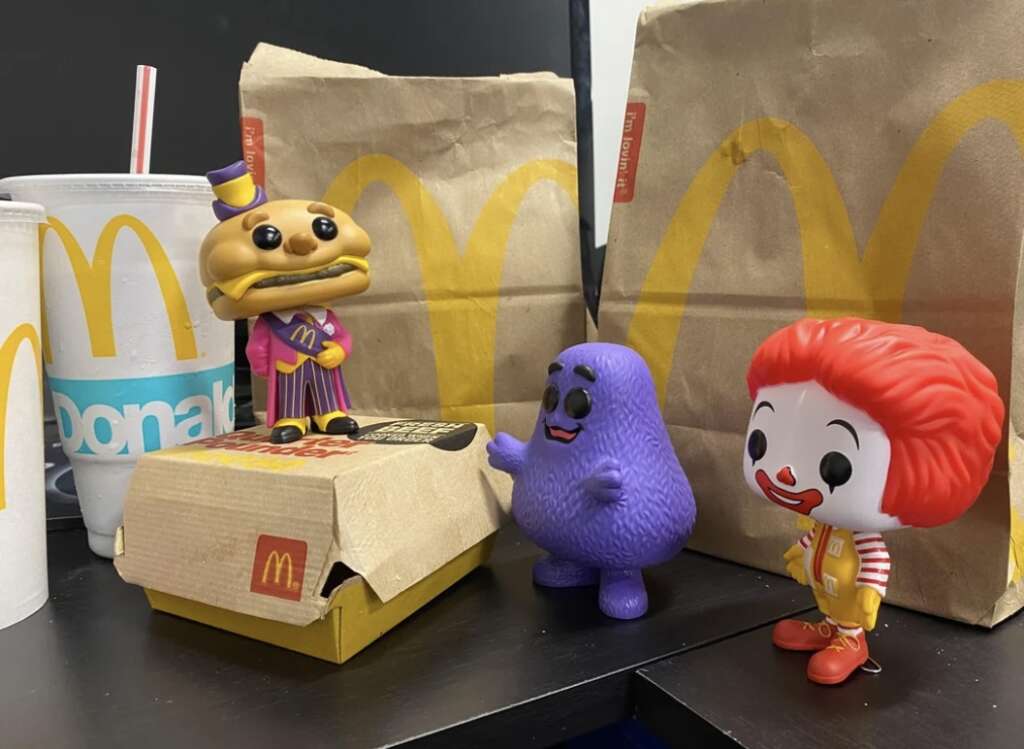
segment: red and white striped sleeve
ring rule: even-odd
[[[809,549],[813,541],[813,528],[807,531],[798,541],[799,545],[805,550]]]
[[[853,537],[860,561],[860,566],[856,585],[875,589],[883,598],[886,594],[888,581],[891,569],[891,559],[886,546],[880,534],[872,532],[856,532]]]

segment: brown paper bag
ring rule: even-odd
[[[753,497],[743,482],[741,463],[749,406],[744,379],[751,355],[765,335],[803,316],[858,315],[918,324],[958,339],[995,372],[1009,408],[1009,449],[1000,448],[991,480],[974,508],[950,527],[888,533],[894,568],[889,602],[990,627],[1024,605],[1024,450],[1021,445],[1020,323],[1013,325],[1022,290],[1018,278],[1024,184],[1024,48],[1019,41],[1024,5],[1008,0],[861,0],[726,0],[649,8],[639,23],[599,322],[601,338],[632,344],[648,359],[662,395],[666,420],[698,499],[700,521],[691,547],[748,564],[782,572],[782,553],[797,535],[795,517]]]
[[[362,412],[477,422],[524,435],[532,426],[546,366],[562,348],[585,339],[578,228],[574,97],[571,81],[548,74],[511,75],[492,78],[399,78],[262,44],[243,68],[240,82],[243,146],[250,167],[271,198],[316,197],[350,212],[371,237],[371,289],[365,294],[345,300],[335,310],[355,337],[355,350],[343,373],[355,407]]]

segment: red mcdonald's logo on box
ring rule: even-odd
[[[304,541],[268,535],[260,535],[257,540],[250,588],[251,592],[297,601],[301,599],[307,551],[307,545]]]

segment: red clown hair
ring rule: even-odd
[[[881,510],[909,526],[932,527],[955,520],[973,504],[987,480],[1002,433],[1004,409],[993,373],[955,340],[918,327],[853,318],[825,320],[803,319],[768,336],[755,353],[746,378],[751,399],[763,386],[814,381],[841,400],[863,411],[883,427],[891,443],[891,457]]]

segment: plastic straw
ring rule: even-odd
[[[130,172],[134,174],[149,174],[152,134],[152,127],[155,99],[157,68],[146,65],[138,65],[136,69],[136,80]]]

